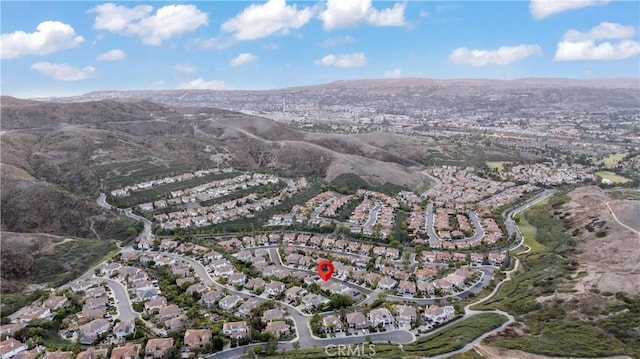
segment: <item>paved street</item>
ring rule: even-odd
[[[471,241],[482,238],[485,234],[481,224],[478,216],[475,212],[471,211],[469,214],[469,218],[474,228],[474,233],[472,236],[462,239],[449,241],[454,243],[459,242]],[[433,202],[429,201],[425,213],[425,230],[428,235],[430,239],[438,239],[442,240],[437,234],[434,229],[434,223]]]
[[[301,348],[323,347],[327,345],[348,344],[358,344],[364,341],[365,336],[352,336],[340,338],[318,338],[312,334],[309,324],[311,316],[300,312],[291,305],[280,302],[287,310],[294,322],[298,336],[294,341],[278,344],[278,349],[293,349],[292,342],[299,341]],[[190,264],[203,283],[212,286],[223,288],[228,292],[244,297],[253,297],[263,301],[268,299],[248,293],[243,292],[221,285],[214,281],[204,266],[197,260],[172,253],[163,253],[166,255]],[[126,288],[118,282],[110,279],[102,278],[95,278],[106,282],[112,289],[117,299],[120,320],[132,320],[139,315],[133,311]],[[411,332],[404,330],[397,330],[389,332],[369,334],[373,342],[390,342],[400,344],[407,344],[415,341],[415,336]],[[552,194],[555,190],[546,190],[528,202],[514,209],[503,212],[506,227],[509,234],[519,230],[511,218],[514,214],[531,206]],[[490,281],[495,268],[488,266],[478,267],[483,273],[482,280],[466,291],[455,295],[460,298],[465,298],[471,293],[476,293],[482,290]],[[209,358],[222,358],[226,359],[239,357],[250,350],[253,345],[230,349],[207,356]],[[386,299],[392,302],[406,302],[421,305],[431,304],[435,302],[435,298],[408,298],[387,294]],[[502,330],[513,321],[513,317],[506,312],[497,311],[491,311],[508,317],[508,321],[500,327],[485,334],[455,353],[468,350],[475,344],[487,336]],[[375,300],[379,292],[353,284],[344,282],[348,285],[361,289],[364,294],[368,294],[366,300],[360,303],[357,307],[361,307]],[[123,212],[131,218],[144,221],[145,229],[139,236],[152,236],[150,221],[132,213],[130,208]],[[271,258],[276,265],[282,266],[282,262],[276,246],[268,247]],[[426,222],[427,232],[433,233],[433,225],[432,204],[429,203]],[[479,314],[483,312],[470,310],[468,305],[465,309],[464,319]],[[471,213],[470,218],[476,227],[479,223],[476,213]],[[443,326],[425,335],[430,336],[446,328],[453,323]],[[103,207],[108,206],[102,194],[98,201]],[[483,231],[477,227],[474,236],[483,236]],[[496,293],[499,287],[498,285],[491,294],[483,300],[486,300]],[[509,280],[511,272],[507,276],[500,285]],[[90,276],[90,272],[86,272],[83,277]],[[370,212],[370,221],[374,211]],[[516,265],[512,272],[517,268],[519,261]],[[446,353],[444,357],[454,353]]]
[[[120,282],[107,278],[97,277],[93,279],[97,283],[104,281],[109,287],[113,292],[116,300],[116,304],[118,308],[118,317],[121,321],[125,322],[134,321],[139,314],[133,310],[131,302],[126,288]]]

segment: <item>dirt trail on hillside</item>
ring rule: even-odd
[[[571,200],[562,207],[562,211],[567,214],[570,225],[569,231],[577,241],[579,252],[576,256],[580,265],[580,270],[586,270],[587,275],[579,280],[576,289],[581,292],[587,291],[595,286],[600,290],[615,293],[621,291],[626,292],[632,295],[640,293],[640,237],[638,233],[618,223],[607,206],[609,202],[614,210],[624,212],[623,218],[630,217],[627,212],[636,207],[633,201],[612,200],[601,188],[594,186],[589,186],[576,189],[568,193]]]

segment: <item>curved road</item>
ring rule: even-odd
[[[473,211],[469,211],[469,218],[474,228],[474,233],[472,236],[461,239],[448,241],[456,244],[457,243],[471,241],[481,239],[485,234],[480,222],[478,215]],[[434,223],[433,202],[429,201],[429,202],[425,211],[425,230],[428,235],[430,239],[436,239],[444,241],[436,233],[434,229]]]
[[[301,348],[320,347],[330,344],[360,344],[364,340],[362,336],[353,336],[341,338],[318,338],[312,334],[309,324],[311,316],[303,314],[289,304],[279,302],[284,306],[290,309],[289,314],[294,321],[297,331],[298,337],[290,342],[282,342],[278,344],[278,349],[293,349],[292,343],[298,340]],[[471,310],[471,306],[487,301],[495,295],[503,284],[511,279],[511,275],[521,266],[519,260],[515,257],[515,264],[513,269],[507,272],[505,279],[499,283],[489,295],[478,301],[470,304],[464,308],[465,312],[463,319],[482,313],[497,313],[506,316],[508,320],[499,327],[480,336],[459,350],[441,355],[435,358],[444,358],[460,352],[470,350],[474,345],[488,336],[501,331],[515,321],[510,314],[499,310],[485,311]],[[202,281],[206,284],[226,289],[229,293],[233,293],[242,297],[251,297],[263,300],[267,299],[255,295],[242,292],[224,286],[214,281],[200,261],[170,253],[163,254],[190,263]],[[515,214],[534,205],[555,192],[553,189],[548,189],[519,207],[504,211],[505,224],[509,235],[515,232],[519,233],[519,229],[515,224],[512,218]],[[415,341],[415,337],[411,332],[403,330],[397,330],[390,332],[370,334],[371,340],[375,342],[391,342],[399,344],[407,344]],[[123,296],[127,298],[128,309],[124,304],[121,308],[119,299],[119,312],[121,316],[138,316],[133,310],[124,286],[118,282],[104,278],[100,278],[108,283],[117,296]],[[220,352],[207,356],[207,358],[233,358],[243,355],[251,346],[243,346]],[[140,235],[154,236],[151,232],[151,222],[145,218],[133,214],[130,209],[126,209],[125,214],[131,218],[144,221],[145,229]],[[424,299],[407,298],[387,295],[387,298],[393,301],[429,301],[428,297]],[[277,261],[282,265],[281,259],[276,249],[270,249],[272,260]],[[456,322],[443,326],[427,334],[427,338],[444,329]],[[102,193],[97,203],[104,202],[103,207],[108,206]],[[491,275],[483,270],[484,274],[483,279],[491,280]],[[517,246],[523,245],[522,235]],[[373,290],[369,296],[368,300],[377,292]],[[474,288],[478,285],[478,292],[482,287],[479,281]]]

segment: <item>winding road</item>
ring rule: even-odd
[[[311,315],[302,313],[288,303],[278,302],[288,309],[289,314],[294,321],[297,332],[297,338],[289,342],[278,342],[278,349],[293,349],[293,342],[299,342],[301,348],[322,347],[331,344],[361,344],[364,340],[364,336],[353,336],[338,338],[320,338],[313,335],[310,328]],[[488,296],[465,307],[464,319],[483,313],[496,313],[506,317],[507,321],[497,328],[482,335],[458,350],[441,355],[434,358],[443,358],[472,349],[474,345],[488,336],[501,331],[515,321],[509,313],[497,310],[487,311],[471,310],[472,306],[485,302],[494,296],[505,282],[511,280],[511,276],[520,266],[519,260],[515,258],[514,268],[507,272],[504,280],[500,282]],[[264,301],[268,299],[251,293],[236,290],[232,287],[222,285],[213,280],[206,268],[197,260],[172,253],[162,253],[191,265],[202,282],[210,286],[216,286],[236,295],[246,298],[251,297]],[[119,314],[122,319],[138,317],[138,313],[133,311],[126,288],[119,282],[104,278],[99,278],[106,281],[118,299]],[[554,193],[556,190],[546,190],[517,208],[504,211],[505,224],[509,235],[520,231],[512,219],[515,214],[532,206]],[[389,332],[369,334],[372,342],[390,342],[398,344],[407,344],[416,341],[414,334],[405,330],[397,330]],[[472,293],[476,293],[482,290],[492,278],[494,268],[481,267],[483,278],[473,288],[456,296],[463,298]],[[207,356],[207,358],[222,358],[227,359],[239,357],[248,351],[253,345],[230,349]],[[393,302],[409,302],[421,305],[435,303],[435,298],[406,298],[387,294],[386,299]],[[143,221],[145,229],[138,237],[151,236],[151,221],[132,213],[131,209],[125,209],[124,214],[133,219]],[[345,284],[367,290],[362,292],[367,294],[367,299],[360,304],[375,300],[378,292],[352,284],[346,281]],[[269,251],[273,261],[277,265],[284,266],[277,249],[272,247]],[[422,338],[431,336],[458,322],[457,321],[443,326],[426,334]],[[98,200],[98,204],[109,209],[113,208],[106,203],[106,198],[102,193]],[[519,235],[520,240],[513,248],[523,245],[523,237]],[[430,227],[427,222],[427,231],[433,231],[433,218]],[[477,216],[470,216],[475,226],[477,222]],[[476,235],[484,235],[476,227]]]

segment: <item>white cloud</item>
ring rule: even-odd
[[[374,8],[371,0],[328,0],[326,4],[326,9],[318,15],[323,24],[325,30],[331,30],[343,28],[353,28],[363,23],[375,26],[405,26],[404,12],[406,8],[406,3],[396,3],[393,7],[379,10]]]
[[[202,78],[199,78],[177,85],[177,89],[185,89],[208,90],[224,90],[228,88],[225,82],[221,80],[216,80],[206,81]]]
[[[317,65],[331,66],[342,67],[360,67],[365,65],[367,60],[365,53],[359,53],[336,55],[330,54],[314,62]]]
[[[640,42],[629,39],[635,36],[636,31],[634,26],[627,26],[615,23],[603,22],[586,32],[582,32],[571,29],[563,35],[563,40],[558,43],[554,60],[558,61],[609,60],[619,60],[634,57],[640,55]],[[615,40],[621,40],[616,42],[607,41],[603,42],[599,41],[604,39]]]
[[[204,25],[208,24],[208,15],[202,12],[194,5],[167,5],[160,8],[152,15],[153,7],[148,5],[141,5],[131,8],[121,5],[116,5],[112,3],[106,3],[90,9],[88,13],[96,13],[94,28],[100,30],[104,30],[118,34],[138,36],[145,45],[160,45],[163,41],[187,32],[191,32]]]
[[[5,59],[15,58],[27,55],[47,55],[65,49],[69,49],[80,45],[84,40],[82,36],[77,35],[74,29],[70,25],[57,21],[44,21],[38,25],[35,32],[31,33],[27,33],[23,31],[17,31],[0,35],[0,58]]]
[[[114,49],[106,52],[96,57],[97,61],[114,61],[121,60],[125,58],[125,54],[122,50],[118,49]]]
[[[192,73],[196,71],[196,69],[195,67],[188,64],[176,64],[174,67],[175,70],[179,72],[188,73]]]
[[[233,33],[236,40],[252,40],[267,37],[274,34],[288,34],[291,29],[299,29],[311,20],[312,14],[311,8],[307,7],[298,10],[297,5],[287,5],[285,0],[270,0],[262,4],[252,4],[234,17],[224,22],[221,27],[221,31]]]
[[[419,17],[424,18],[429,17],[429,12],[425,10],[423,10],[421,9],[419,13]]]
[[[563,39],[569,41],[580,41],[606,39],[621,39],[630,38],[635,35],[635,30],[634,26],[627,26],[616,23],[603,22],[592,28],[589,32],[585,33],[571,29],[563,35]]]
[[[640,42],[629,40],[620,41],[615,43],[607,42],[596,44],[594,40],[588,40],[579,42],[563,41],[558,44],[554,60],[561,61],[602,60],[600,61],[613,60],[619,60],[634,57],[640,55]]]
[[[607,4],[611,0],[531,0],[529,7],[531,15],[535,19],[540,19],[566,11],[576,9],[598,5]]]
[[[318,46],[325,48],[337,47],[338,46],[344,45],[351,44],[355,43],[355,39],[351,36],[347,35],[345,36],[340,36],[332,38],[328,38],[319,43],[318,42]]]
[[[38,71],[47,76],[59,81],[79,81],[93,77],[96,73],[95,68],[90,66],[82,68],[82,69],[65,63],[57,64],[46,62],[38,62],[31,65],[30,69]]]
[[[244,65],[249,63],[252,62],[258,58],[254,55],[250,53],[242,53],[230,61],[230,66],[232,67],[236,67]]]
[[[503,46],[495,50],[481,50],[477,49],[471,50],[465,47],[457,48],[450,54],[449,59],[453,64],[468,65],[479,67],[489,64],[500,65],[506,65],[516,61],[521,60],[533,55],[542,55],[542,50],[539,45],[518,45],[516,46]]]
[[[400,68],[396,68],[392,70],[385,71],[383,75],[384,78],[397,78],[401,77],[402,73],[402,71]]]

